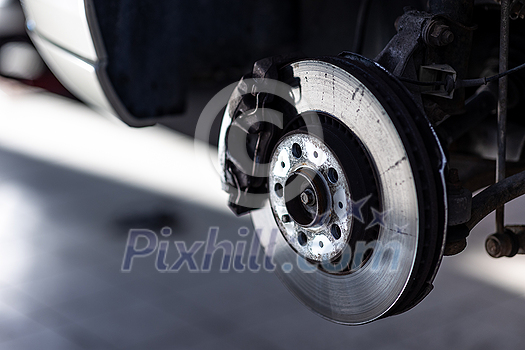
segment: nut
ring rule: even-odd
[[[428,45],[436,47],[440,47],[448,45],[453,42],[455,37],[453,32],[451,31],[450,27],[440,22],[435,21],[431,21],[427,26],[424,31],[424,40]]]

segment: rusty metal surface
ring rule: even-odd
[[[502,234],[498,233],[491,235],[486,239],[485,246],[487,252],[492,258],[513,257],[518,254],[525,254],[525,226],[521,225],[514,225],[512,226],[506,226],[504,231]]]
[[[453,1],[431,0],[429,6],[429,12],[416,11],[412,9],[406,9],[405,14],[396,21],[397,33],[375,60],[396,76],[418,80],[419,67],[426,65],[445,64],[450,65],[457,74],[459,80],[467,78],[468,68],[468,61],[471,51],[473,32],[476,28],[472,23],[474,1]],[[462,87],[455,90],[447,101],[440,96],[420,96],[421,90],[412,85],[411,90],[421,105],[426,105],[430,120],[438,122],[450,115],[460,114],[464,111],[465,97],[465,91]]]
[[[505,178],[506,160],[506,139],[508,100],[508,77],[504,76],[499,81],[498,119],[498,135],[497,139],[498,147],[498,156],[496,162],[496,182],[500,182]],[[500,46],[499,69],[500,74],[506,72],[508,68],[509,44],[509,12],[510,0],[501,0],[501,7],[500,40]],[[504,206],[499,206],[496,211],[496,231],[501,234],[504,232]]]
[[[511,176],[492,186],[486,189],[474,197],[472,204],[472,216],[470,221],[466,225],[469,230],[476,226],[483,218],[502,205],[520,196],[525,194],[525,172],[521,172],[521,173]]]

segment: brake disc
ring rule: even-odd
[[[308,307],[322,316],[336,322],[351,325],[363,324],[387,316],[403,312],[414,306],[429,293],[443,254],[446,223],[444,180],[445,157],[430,124],[405,87],[394,77],[374,62],[358,56],[301,60],[279,67],[277,78],[282,82],[294,82],[287,103],[294,107],[282,109],[283,121],[279,134],[265,144],[267,159],[258,159],[257,162],[267,161],[265,186],[267,194],[261,207],[251,211],[252,220],[262,245],[277,267],[275,271],[292,293]],[[225,114],[221,139],[225,141],[234,108],[230,105]],[[223,158],[226,145],[221,145]]]

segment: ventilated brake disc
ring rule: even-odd
[[[221,162],[225,170],[223,181],[229,189],[243,181],[248,184],[255,168],[261,164],[266,179],[254,181],[259,187],[253,194],[265,199],[252,202],[261,204],[251,210],[252,219],[262,245],[277,267],[276,272],[290,291],[310,309],[335,322],[352,325],[367,323],[379,318],[403,312],[414,306],[429,293],[443,253],[446,223],[446,203],[443,172],[445,159],[439,143],[428,120],[401,83],[375,63],[358,56],[300,60],[282,65],[277,69],[275,78],[290,85],[287,97],[271,99],[266,107],[281,113],[282,124],[264,137],[254,138],[265,142],[252,143],[252,167],[238,165],[232,157],[228,137],[243,102],[238,95],[233,97],[223,119],[220,152]],[[266,129],[245,127],[246,132],[258,135]],[[253,172],[238,180],[240,173],[245,173],[248,167]],[[248,193],[251,189],[247,185],[242,191],[232,193]],[[263,109],[257,101],[254,106],[255,111]],[[249,150],[251,144],[248,140],[245,144]]]

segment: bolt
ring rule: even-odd
[[[497,239],[493,237],[488,237],[485,244],[486,250],[488,254],[492,257],[497,258],[502,257],[502,246],[501,242]]]
[[[283,223],[287,223],[291,222],[291,217],[287,214],[286,214],[282,216],[282,221]]]
[[[315,197],[313,191],[310,189],[306,189],[300,196],[301,202],[305,205],[307,205],[312,206],[314,203],[315,205]]]
[[[450,44],[454,41],[454,37],[455,38],[453,33],[450,29],[446,28],[446,29],[441,30],[438,36],[439,44],[438,46],[445,46]]]
[[[445,46],[451,44],[454,40],[454,33],[450,29],[450,27],[439,22],[432,21],[427,28],[425,37],[424,38],[426,43],[432,46],[440,47]]]
[[[507,231],[503,234],[496,234],[490,235],[487,239],[485,243],[485,247],[487,252],[491,257],[495,258],[508,257],[512,257],[516,255],[518,248],[514,239],[513,241],[513,236]]]

